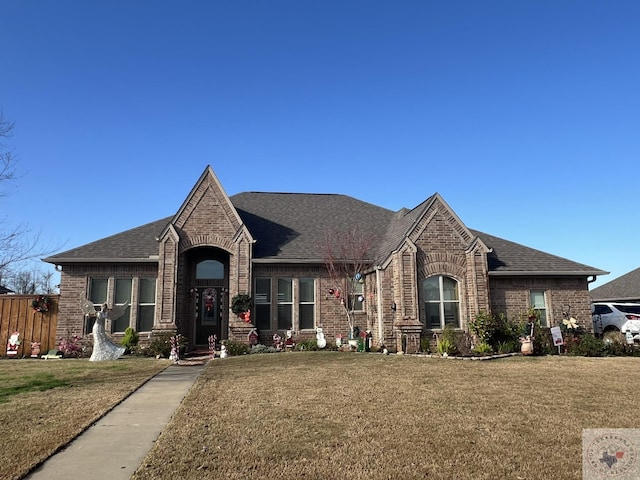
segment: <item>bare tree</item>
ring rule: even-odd
[[[369,258],[370,240],[360,233],[356,228],[343,232],[327,232],[322,247],[324,255],[324,262],[333,285],[328,293],[333,295],[343,308],[349,328],[350,338],[354,333],[354,304],[363,301],[357,297],[362,293],[363,272],[372,264]]]
[[[0,222],[0,281],[8,276],[10,267],[18,265],[22,262],[44,256],[53,252],[55,249],[41,246],[40,233],[35,233],[25,224],[10,226],[6,218],[2,218]],[[16,167],[17,161],[5,140],[13,135],[14,123],[7,120],[0,112],[0,182],[2,186],[0,190],[0,198],[7,195],[7,182],[17,179]]]
[[[54,272],[42,270],[42,268],[34,267],[30,270],[19,270],[10,272],[1,279],[6,287],[10,289],[15,293],[24,295],[37,294],[49,294],[56,293],[56,287],[53,283],[54,276]]]
[[[33,271],[21,271],[11,275],[9,280],[8,285],[11,290],[17,294],[27,295],[31,294],[35,294],[37,290],[36,281]]]
[[[54,272],[50,271],[42,271],[39,277],[39,285],[42,293],[52,294],[56,292],[57,286],[53,284]]]
[[[16,174],[15,167],[15,161],[11,151],[5,142],[4,139],[11,137],[13,133],[14,123],[6,120],[0,111],[0,181],[14,179]],[[0,189],[0,197],[4,194]]]

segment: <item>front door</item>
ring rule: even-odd
[[[216,335],[218,340],[221,341],[222,309],[222,305],[224,300],[222,287],[202,287],[198,289],[198,300],[195,330],[195,341],[196,345],[208,345],[210,335]]]

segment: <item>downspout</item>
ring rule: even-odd
[[[381,268],[380,266],[375,266],[376,276],[376,285],[377,295],[376,293],[377,301],[377,312],[379,343],[381,345],[385,342],[383,337],[384,333],[383,324],[383,314],[382,309],[383,307],[381,290],[382,284],[380,272]]]

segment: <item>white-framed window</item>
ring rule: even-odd
[[[315,278],[300,278],[298,281],[299,302],[298,303],[298,321],[300,330],[311,329],[315,328]]]
[[[538,314],[538,318],[540,321],[541,326],[548,327],[547,313],[546,298],[544,290],[530,290],[530,306],[535,309]]]
[[[255,277],[254,282],[252,319],[259,330],[313,330],[316,326],[316,279],[312,277]]]
[[[156,278],[140,278],[138,288],[138,304],[137,327],[137,332],[149,332],[153,329],[156,305]]]
[[[293,329],[293,283],[291,278],[277,278],[277,329]]]
[[[347,278],[348,292],[348,296],[349,308],[351,311],[358,312],[364,311],[364,282],[355,278]]]
[[[128,302],[131,302],[132,284],[132,278],[115,278],[114,297],[114,305],[123,305]],[[123,332],[130,326],[131,316],[131,306],[129,305],[121,316],[112,322],[111,329],[112,332]]]
[[[108,278],[91,277],[88,283],[88,298],[94,305],[95,311],[100,311],[102,304],[107,303],[108,287]],[[91,333],[96,317],[85,317],[85,334]]]
[[[256,327],[260,330],[267,330],[271,329],[271,278],[260,277],[255,279],[254,294],[254,310],[251,315],[256,323]]]
[[[422,288],[425,310],[426,324],[427,328],[434,329],[440,329],[448,325],[456,328],[460,328],[460,306],[458,282],[453,278],[445,276],[433,276],[424,280]]]
[[[108,278],[91,278],[89,284],[89,293],[88,297],[95,306],[96,310],[100,309],[101,305],[107,302],[108,282]]]

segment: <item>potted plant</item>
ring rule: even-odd
[[[247,294],[238,294],[232,298],[231,305],[231,309],[234,314],[238,315],[239,318],[245,321],[250,317],[250,310],[252,306],[252,298]]]
[[[523,332],[524,336],[518,337],[521,344],[521,353],[524,355],[532,355],[534,352],[534,338],[535,318],[536,318],[534,314],[534,320],[529,320],[525,327],[529,330]]]

